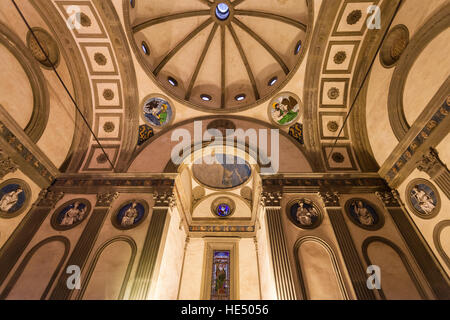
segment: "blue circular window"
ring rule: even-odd
[[[216,8],[216,17],[220,20],[226,20],[230,15],[230,10],[227,4],[225,3],[219,3]]]
[[[217,206],[216,213],[219,217],[226,217],[230,215],[231,213],[231,209],[229,205],[227,204],[220,204]]]

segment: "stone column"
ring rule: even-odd
[[[166,224],[168,221],[167,217],[169,208],[175,205],[175,199],[173,194],[170,192],[161,194],[156,193],[153,195],[154,203],[153,212],[143,247],[140,259],[139,260],[134,281],[131,289],[130,298],[132,300],[146,300],[150,290],[152,278],[154,273],[161,243],[164,229]]]
[[[359,300],[375,300],[376,298],[373,291],[367,288],[367,275],[345,220],[343,214],[338,193],[330,193],[319,193],[319,195],[322,199],[333,228],[340,249],[347,269],[357,298]]]
[[[450,199],[450,173],[447,167],[440,159],[438,153],[435,149],[431,148],[427,153],[423,155],[422,159],[418,162],[417,167],[420,171],[426,172],[435,183],[439,186],[446,196]]]
[[[34,236],[41,226],[43,222],[59,200],[65,195],[61,192],[50,192],[46,189],[41,191],[38,198],[30,210],[20,223],[13,233],[5,243],[0,252],[0,286],[1,286],[16,263]]]
[[[281,215],[281,205],[282,193],[270,193],[264,192],[262,195],[262,204],[265,209],[265,214],[267,221],[268,236],[270,245],[273,269],[278,299],[283,300],[295,300],[297,299],[293,277],[292,270],[282,226]]]
[[[405,241],[412,255],[421,269],[436,298],[446,300],[450,299],[450,287],[448,284],[448,277],[430,248],[410,217],[406,209],[402,203],[398,191],[394,190],[391,192],[376,192],[378,198],[382,201],[384,206],[393,219],[397,227]]]
[[[71,254],[57,284],[50,297],[50,300],[67,300],[71,297],[73,290],[70,290],[67,286],[67,280],[71,275],[66,273],[67,267],[73,265],[78,266],[82,271],[86,263],[98,237],[99,232],[104,222],[113,201],[118,197],[118,192],[115,193],[105,193],[97,195],[97,201],[90,218]]]

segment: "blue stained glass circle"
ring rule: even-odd
[[[225,20],[229,17],[230,13],[230,10],[227,4],[225,3],[219,3],[216,8],[216,17],[220,20]]]
[[[231,209],[229,205],[225,204],[219,204],[216,210],[216,214],[221,217],[225,217],[230,215],[231,213]]]

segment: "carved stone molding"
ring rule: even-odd
[[[174,193],[172,192],[165,192],[161,193],[155,192],[153,195],[154,202],[154,206],[157,207],[168,207],[173,208],[176,204],[176,197]]]
[[[10,173],[14,173],[18,168],[18,167],[10,157],[1,149],[0,150],[0,179],[1,179],[5,176]]]
[[[281,207],[282,193],[280,192],[262,192],[261,195],[261,205],[265,207]]]
[[[382,201],[385,207],[400,207],[400,204],[398,200],[399,199],[399,195],[397,191],[395,190],[390,191],[392,192],[376,192],[376,196]]]
[[[319,192],[318,194],[321,198],[323,202],[325,207],[340,207],[340,197],[338,193],[336,192],[330,193],[332,192]]]
[[[103,193],[97,194],[97,198],[96,207],[110,207],[110,206],[115,199],[117,199],[117,198],[119,194],[118,192],[113,192],[115,193]]]
[[[45,189],[40,192],[40,193],[36,202],[37,207],[48,207],[53,208],[55,207],[57,202],[61,200],[63,198],[64,194],[63,192],[57,192],[49,191]]]

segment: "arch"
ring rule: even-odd
[[[437,9],[420,29],[414,34],[400,59],[391,79],[388,98],[388,113],[391,126],[396,137],[400,142],[410,129],[410,124],[408,124],[404,111],[403,97],[407,79],[412,67],[423,51],[439,34],[449,28],[450,24],[450,6],[446,4]]]
[[[333,272],[336,278],[336,283],[341,296],[343,300],[350,300],[349,295],[346,288],[342,273],[340,269],[338,261],[334,251],[330,245],[326,242],[320,238],[313,236],[306,236],[297,240],[294,246],[294,255],[296,264],[297,272],[299,283],[302,293],[303,299],[311,299],[311,294],[309,293],[302,268],[304,265],[300,260],[299,255],[299,251],[302,245],[308,242],[312,242],[317,244],[325,250],[329,257],[333,270]]]
[[[437,250],[449,268],[450,268],[450,260],[449,253],[447,253],[444,249],[442,245],[441,237],[442,231],[446,228],[450,228],[450,220],[446,220],[439,222],[434,229],[433,234],[433,240]]]
[[[91,94],[86,94],[86,92],[91,92],[91,85],[87,73],[82,55],[76,44],[70,31],[67,27],[66,22],[63,20],[51,1],[30,0],[30,2],[48,27],[57,43],[65,63],[69,72],[72,85],[74,98],[77,102],[78,106],[88,122],[92,125],[93,121],[93,113],[92,108],[93,104]],[[75,130],[70,149],[65,160],[59,168],[61,172],[77,172],[81,167],[84,157],[87,152],[91,136],[89,131],[79,113],[75,113]]]
[[[207,121],[220,119],[235,120],[246,122],[250,124],[254,124],[267,129],[280,129],[274,125],[268,123],[261,120],[253,119],[248,117],[232,115],[211,115],[207,116],[198,117],[194,119],[188,119],[175,124],[169,128],[165,128],[156,134],[142,145],[136,148],[131,161],[128,166],[126,171],[129,171],[132,166],[133,162],[139,157],[144,150],[157,140],[167,134],[170,134],[170,132],[187,125],[193,124],[196,121]],[[287,133],[281,130],[279,130],[280,136],[286,140],[305,157],[305,160],[308,164],[312,171],[317,171],[318,169],[315,162],[311,161],[309,158],[309,154],[306,149],[305,146],[301,145],[293,138]],[[174,169],[166,166],[167,169]],[[204,125],[202,129],[207,129]],[[166,165],[169,158],[164,164]]]
[[[47,296],[63,266],[63,265],[66,260],[70,250],[70,242],[68,238],[61,236],[54,236],[45,239],[40,242],[34,246],[31,250],[29,250],[11,278],[3,291],[0,295],[0,300],[5,300],[11,292],[17,283],[17,282],[25,270],[25,269],[38,250],[47,245],[53,242],[61,242],[64,246],[64,252],[45,289],[41,295],[40,299],[44,300]]]
[[[30,83],[33,95],[33,109],[31,117],[28,123],[24,129],[24,131],[34,143],[37,143],[44,132],[48,122],[50,109],[50,103],[47,85],[43,74],[37,62],[31,54],[29,50],[18,36],[4,24],[0,22],[0,43],[6,47],[11,52],[21,65],[27,76]]]
[[[417,277],[406,256],[402,250],[395,244],[391,241],[387,239],[382,237],[374,236],[375,237],[370,237],[365,240],[362,245],[362,250],[363,256],[367,265],[374,265],[369,256],[368,249],[370,245],[377,242],[385,245],[394,250],[400,259],[408,274],[410,279],[412,282],[421,298],[427,300],[428,298]],[[387,300],[386,296],[382,288],[378,292],[382,300]],[[380,282],[383,284],[383,275]]]
[[[135,242],[131,237],[125,236],[118,236],[109,240],[104,243],[98,248],[88,269],[81,290],[76,299],[78,300],[82,300],[89,285],[91,280],[92,275],[102,254],[106,248],[114,243],[119,242],[123,242],[127,243],[130,247],[131,251],[130,259],[127,266],[126,271],[120,290],[117,300],[123,300],[127,284],[128,284],[131,272],[137,252],[137,246]]]

